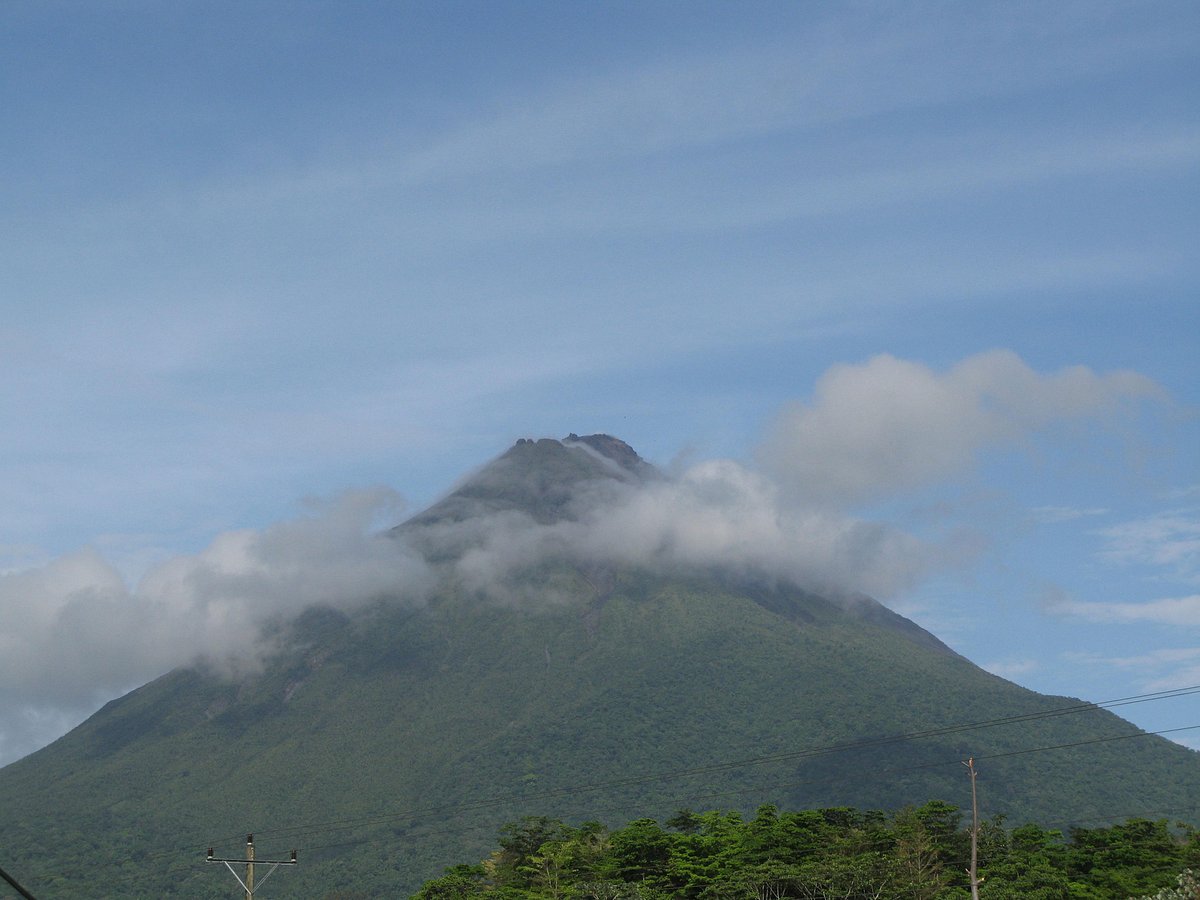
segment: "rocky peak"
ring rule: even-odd
[[[464,481],[449,495],[412,520],[409,524],[428,524],[461,521],[479,516],[509,511],[522,511],[541,523],[573,517],[581,492],[615,482],[638,483],[654,477],[658,472],[624,441],[606,434],[580,436],[572,434],[561,441],[549,438],[520,438],[509,450]]]
[[[630,445],[618,438],[604,433],[581,436],[572,433],[562,440],[563,445],[582,444],[588,446],[603,456],[616,462],[623,468],[635,474],[642,475],[649,466]]]

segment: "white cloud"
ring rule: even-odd
[[[431,576],[425,563],[402,544],[373,534],[381,511],[395,506],[396,496],[387,490],[352,492],[333,502],[315,505],[311,515],[262,530],[222,533],[200,554],[176,557],[151,569],[132,590],[117,570],[94,549],[83,549],[37,567],[0,576],[0,714],[0,752],[34,749],[40,736],[67,718],[77,720],[104,700],[177,666],[204,659],[226,669],[254,668],[271,648],[260,643],[261,626],[318,604],[346,607],[380,596],[421,599]]]
[[[1010,659],[1000,660],[982,664],[981,667],[994,674],[1005,679],[1014,680],[1019,677],[1036,671],[1042,666],[1038,660],[1025,658],[1021,659]]]
[[[1128,400],[1158,394],[1155,384],[1131,371],[1100,375],[1078,366],[1045,376],[1033,371],[1012,353],[996,351],[967,359],[944,373],[890,356],[829,370],[818,383],[813,404],[796,406],[781,416],[762,455],[768,470],[759,473],[731,460],[710,460],[637,488],[615,482],[579,500],[576,518],[542,525],[520,513],[504,513],[436,527],[425,538],[450,542],[461,554],[454,567],[465,585],[500,596],[520,581],[509,577],[551,554],[581,562],[641,565],[667,572],[713,568],[820,589],[836,597],[862,593],[891,600],[933,574],[972,560],[978,544],[953,532],[939,541],[920,538],[888,523],[867,521],[848,513],[846,505],[961,474],[987,446],[1007,443],[1061,419],[1109,417]],[[9,627],[0,637],[0,710],[11,723],[0,738],[12,746],[31,741],[65,710],[85,712],[97,702],[179,665],[203,658],[234,670],[256,665],[271,648],[259,645],[260,627],[318,603],[346,607],[386,594],[419,601],[433,585],[434,572],[408,541],[375,537],[381,512],[395,504],[395,495],[383,490],[351,494],[313,509],[310,515],[262,530],[221,533],[203,552],[156,562],[131,590],[112,563],[90,549],[0,577],[0,615]],[[1056,612],[1101,621],[1152,621],[1194,625],[1200,618],[1200,596],[1141,604],[1084,604],[1060,598]],[[1002,675],[1030,672],[1030,660],[1000,660],[991,667]],[[1051,519],[1094,512],[1046,508]]]
[[[177,666],[202,661],[231,673],[252,670],[276,647],[262,641],[262,627],[318,604],[347,608],[384,595],[420,602],[432,586],[434,572],[406,540],[376,536],[381,512],[395,505],[391,492],[367,490],[315,507],[310,515],[261,530],[220,533],[204,551],[153,564],[132,590],[115,566],[94,549],[84,549],[35,567],[0,575],[0,617],[7,625],[0,638],[0,761],[29,751],[78,721],[105,700]],[[466,585],[501,599],[513,599],[514,575],[550,554],[587,563],[631,564],[670,571],[719,567],[755,577],[789,581],[846,595],[862,592],[886,598],[911,585],[940,564],[946,551],[885,525],[860,521],[828,510],[808,511],[785,507],[772,483],[733,461],[703,462],[674,479],[653,482],[642,489],[613,485],[586,499],[580,519],[541,525],[519,512],[493,515],[432,529],[432,539],[463,551],[454,569]]]
[[[1045,376],[1034,371],[1012,352],[997,350],[970,357],[941,374],[921,364],[882,354],[861,365],[835,365],[819,379],[811,404],[798,403],[785,410],[776,421],[760,455],[764,465],[790,493],[809,502],[862,503],[954,476],[968,469],[983,449],[1012,442],[1059,421],[1084,418],[1109,419],[1132,399],[1162,395],[1161,389],[1144,376],[1126,370],[1101,375],[1079,365]]]
[[[1080,618],[1090,621],[1104,623],[1145,623],[1183,627],[1200,627],[1200,594],[1176,598],[1167,598],[1143,602],[1115,602],[1079,601],[1067,598],[1061,598],[1050,603],[1049,610],[1060,615]]]
[[[1123,523],[1099,531],[1106,540],[1106,546],[1102,553],[1105,558],[1117,563],[1151,565],[1171,570],[1177,576],[1193,582],[1200,576],[1200,518],[1195,509],[1178,509]]]
[[[506,513],[445,527],[438,538],[465,550],[455,570],[475,590],[502,594],[506,579],[548,555],[594,564],[634,565],[668,572],[716,569],[823,590],[836,597],[864,593],[885,599],[916,583],[930,571],[943,565],[958,549],[929,544],[890,526],[855,519],[829,510],[802,510],[782,505],[777,491],[769,481],[732,460],[701,462],[676,478],[634,488],[606,491],[574,520],[541,525],[521,514]]]
[[[43,565],[48,561],[43,550],[35,545],[31,544],[15,544],[11,545],[0,545],[0,577],[25,570],[38,565]]]
[[[1097,47],[1080,31],[1077,16],[1041,11],[1036,39],[1026,28],[1013,28],[1005,13],[960,15],[946,9],[939,16],[845,16],[833,27],[811,26],[804,34],[784,33],[753,45],[667,57],[649,63],[564,80],[553,89],[492,100],[494,111],[467,117],[460,129],[404,159],[403,180],[412,182],[654,154],[816,127],[908,108],[960,102],[1059,83],[1087,72],[1103,72],[1137,59],[1185,51],[1187,38],[1179,29],[1144,27]],[[1041,162],[1061,165],[1058,157]]]
[[[351,142],[372,149],[310,166],[284,166],[218,183],[199,182],[198,192],[126,205],[127,226],[148,220],[241,219],[248,209],[287,211],[291,219],[329,218],[329,208],[396,189],[416,192],[454,180],[527,174],[550,168],[577,168],[675,153],[682,155],[785,134],[801,140],[835,122],[1031,90],[1188,48],[1185,30],[1144,23],[1099,46],[1079,30],[1077,17],[1039,10],[1039,35],[1008,28],[1002,15],[846,16],[836,28],[811,27],[744,44],[662,56],[635,64],[546,78],[547,88],[522,84],[518,92],[476,91],[446,115],[458,123],[432,135],[399,125]],[[1185,164],[1196,159],[1196,136],[1189,131],[1124,132],[1080,137],[1072,130],[1053,142],[997,146],[1015,137],[987,140],[956,157],[918,154],[927,164],[768,185],[751,203],[719,203],[715,222],[708,193],[647,203],[658,191],[627,190],[634,202],[614,206],[611,185],[599,185],[593,196],[580,197],[578,178],[561,198],[481,208],[475,189],[464,208],[425,209],[425,197],[406,197],[423,210],[404,230],[405,243],[428,235],[436,246],[470,233],[478,236],[569,228],[621,227],[645,219],[648,205],[668,212],[643,225],[659,235],[667,226],[734,227],[855,208],[1078,174]],[[388,200],[388,222],[394,222],[395,201]],[[1033,128],[1014,138],[1028,141]],[[541,178],[540,187],[560,181]]]
[[[681,478],[635,494],[589,528],[587,550],[597,554],[614,553],[634,561],[660,559],[683,567],[719,566],[762,573],[798,583],[889,597],[919,580],[937,562],[939,550],[884,524],[863,521],[825,510],[796,509],[784,503],[773,483],[733,462],[718,460],[695,466]]]
[[[1107,514],[1109,510],[1102,508],[1083,508],[1056,506],[1040,506],[1030,510],[1032,517],[1037,521],[1042,523],[1051,524],[1072,521],[1080,519],[1101,516]]]
[[[1145,653],[1129,656],[1110,656],[1093,653],[1070,652],[1063,656],[1076,665],[1100,666],[1132,672],[1137,677],[1140,689],[1146,692],[1171,691],[1200,684],[1200,647],[1163,647]]]
[[[1109,664],[1126,668],[1145,668],[1155,666],[1174,665],[1194,662],[1200,665],[1200,647],[1172,648],[1163,647],[1147,653],[1133,656],[1107,658],[1103,660]]]

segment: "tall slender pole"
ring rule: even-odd
[[[253,834],[247,834],[247,841],[246,855],[247,863],[246,867],[245,896],[245,900],[253,900],[254,886],[254,863],[255,855],[254,851]]]
[[[973,756],[964,764],[967,768],[971,783],[972,811],[971,843],[969,877],[972,900],[979,900],[977,859],[979,826],[976,786],[976,772],[973,762]]]

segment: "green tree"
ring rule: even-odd
[[[565,895],[567,885],[570,880],[571,865],[574,857],[574,847],[571,841],[560,840],[551,840],[541,845],[537,852],[529,856],[520,870],[539,897],[545,897],[551,900],[561,900]]]
[[[461,900],[486,896],[490,888],[486,883],[486,875],[483,865],[463,865],[449,867],[441,878],[429,881],[414,896],[414,900]]]
[[[1184,871],[1177,876],[1176,886],[1165,888],[1151,895],[1146,895],[1138,900],[1200,900],[1200,879],[1189,869]]]
[[[531,860],[547,842],[564,841],[574,836],[572,830],[560,820],[543,816],[524,816],[519,821],[502,825],[499,834],[499,849],[488,861],[484,868],[500,887],[527,886]]]
[[[1183,856],[1184,846],[1172,834],[1165,820],[1153,821],[1133,817],[1122,824],[1096,829],[1076,828],[1071,831],[1071,844],[1067,856],[1068,873],[1073,881],[1098,890],[1101,896],[1120,897],[1139,896],[1167,886],[1170,871],[1178,872],[1184,865]]]
[[[659,883],[667,872],[671,854],[671,838],[654,819],[644,818],[631,822],[624,828],[612,834],[605,868],[610,876],[623,882],[636,882],[645,881],[655,884]]]
[[[894,823],[895,842],[893,852],[894,860],[895,886],[898,896],[915,900],[932,900],[949,883],[945,873],[946,857],[945,847],[939,839],[945,836],[927,826],[927,819],[911,808],[906,808],[896,815]]]

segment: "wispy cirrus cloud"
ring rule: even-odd
[[[1013,680],[1037,671],[1041,667],[1041,663],[1036,659],[1024,658],[1012,658],[982,663],[981,667],[990,672],[1005,679]]]
[[[1105,546],[1101,552],[1104,558],[1114,563],[1153,566],[1166,570],[1176,577],[1193,583],[1200,579],[1200,511],[1195,506],[1165,511],[1154,515],[1125,522],[1100,530],[1099,534],[1105,539]]]
[[[1118,669],[1135,675],[1141,688],[1148,691],[1172,690],[1177,688],[1200,684],[1200,646],[1190,647],[1163,647],[1146,653],[1124,656],[1114,656],[1095,653],[1067,652],[1063,656],[1073,664]]]
[[[1200,594],[1140,602],[1118,602],[1080,601],[1069,598],[1058,598],[1048,603],[1048,609],[1055,614],[1083,619],[1092,622],[1116,624],[1131,623],[1144,623],[1177,627],[1200,627]]]
[[[573,178],[570,190],[553,195],[553,178],[481,205],[477,178],[504,179],[570,166],[584,170],[702,148],[708,153],[736,143],[819,130],[837,122],[1027,91],[1035,85],[1061,85],[1082,74],[1111,72],[1140,59],[1177,53],[1188,47],[1185,29],[1142,28],[1099,49],[1079,37],[1076,17],[1042,11],[1039,41],[1053,47],[1053,54],[1033,52],[1004,15],[957,16],[951,7],[942,17],[851,16],[836,29],[815,25],[732,48],[669,54],[644,62],[553,81],[551,87],[462,104],[439,132],[413,134],[398,121],[355,143],[367,149],[309,163],[240,173],[226,181],[191,181],[182,192],[126,197],[115,210],[73,211],[46,231],[48,241],[83,213],[93,232],[115,214],[123,232],[149,219],[162,223],[241,220],[249,214],[327,221],[333,210],[357,218],[379,218],[363,198],[384,196],[391,215],[397,190],[422,213],[410,226],[388,225],[406,241],[441,243],[449,236],[482,240],[519,231],[708,229],[753,226],[800,216],[811,218],[857,209],[947,197],[1050,179],[1125,170],[1140,172],[1195,163],[1200,147],[1196,131],[1179,128],[1136,131],[1053,129],[984,135],[909,150],[908,158],[855,172],[797,177],[793,170],[723,197],[708,190],[670,193],[671,180],[647,171],[644,184]],[[468,195],[445,190],[446,182],[473,181]],[[438,200],[408,193],[437,185]]]
[[[1053,47],[1053,54],[1035,51],[1025,30],[1015,28],[1006,13],[961,16],[953,6],[938,16],[848,16],[832,28],[818,24],[800,32],[785,32],[751,46],[667,57],[647,64],[573,79],[540,93],[511,100],[494,99],[495,113],[471,117],[460,129],[407,156],[399,171],[410,181],[646,155],[805,128],[909,108],[963,102],[1025,90],[1035,85],[1059,84],[1086,73],[1108,72],[1155,54],[1174,55],[1187,48],[1187,35],[1177,30],[1140,27],[1100,49],[1080,35],[1076,15],[1040,13],[1041,32],[1033,43]]]
[[[1074,521],[1085,518],[1097,517],[1107,514],[1109,510],[1101,507],[1089,508],[1084,508],[1057,506],[1040,506],[1030,510],[1031,517],[1038,522],[1046,524]]]

